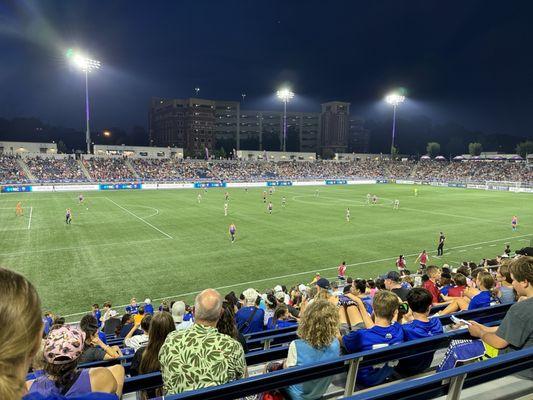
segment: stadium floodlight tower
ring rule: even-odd
[[[393,107],[393,118],[392,129],[391,152],[391,158],[392,158],[394,151],[395,132],[396,128],[396,110],[399,105],[404,102],[405,98],[406,97],[398,93],[390,93],[385,97],[385,101]]]
[[[284,105],[283,128],[283,140],[282,151],[285,152],[286,150],[287,122],[287,105],[288,101],[294,97],[294,93],[288,88],[284,88],[277,91],[277,97],[282,101]]]
[[[89,121],[90,117],[88,78],[89,73],[99,69],[101,66],[101,62],[90,58],[83,54],[70,49],[67,52],[67,56],[75,66],[85,73],[85,86],[86,124],[86,136],[87,154],[91,154],[90,147],[91,142],[90,137],[90,125]]]

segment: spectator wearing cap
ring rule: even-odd
[[[286,293],[286,288],[285,286],[277,285],[278,286],[274,287],[274,294],[281,293],[284,295],[283,299],[281,300],[276,296],[279,302],[280,301],[285,302],[283,303],[288,304],[290,300],[290,296]]]
[[[149,334],[148,334],[152,317],[150,314],[146,314],[138,324],[136,323],[128,333],[124,339],[125,346],[131,348],[135,351],[142,347],[146,346],[149,340]],[[139,328],[141,328],[142,334],[137,334]]]
[[[117,358],[122,356],[121,350],[116,346],[108,346],[102,342],[98,335],[98,328],[96,319],[91,314],[87,314],[80,320],[80,328],[85,334],[85,342],[83,352],[80,357],[79,363],[98,361]]]
[[[154,310],[152,304],[151,305],[151,300],[148,298],[146,298],[144,302],[144,310],[145,314],[149,314],[153,315],[154,314]]]
[[[399,272],[395,271],[389,271],[384,277],[384,282],[386,289],[396,294],[402,301],[406,301],[407,295],[409,293],[409,289],[406,288],[401,285],[401,277]]]
[[[94,392],[99,392],[99,399],[117,399],[121,396],[124,379],[124,368],[120,365],[114,365],[106,368],[105,367],[77,369],[84,348],[85,334],[82,330],[67,326],[63,326],[52,330],[45,340],[43,353],[45,374],[38,377],[34,380],[28,381],[26,385],[30,394],[37,393],[43,396],[63,395],[68,398]]]
[[[264,310],[257,308],[257,301],[259,294],[255,289],[249,288],[243,292],[244,301],[243,305],[236,314],[236,321],[238,330],[243,334],[258,332],[264,330]]]
[[[193,320],[184,321],[184,317],[186,310],[185,303],[182,301],[175,301],[172,306],[172,317],[175,324],[176,330],[182,330],[190,328],[193,324]]]
[[[533,257],[529,256],[522,256],[512,261],[510,265],[510,272],[513,282],[513,286],[520,298],[519,301],[512,305],[506,314],[499,327],[487,327],[474,321],[468,321],[472,324],[468,326],[470,334],[475,337],[481,338],[483,342],[495,348],[500,350],[500,353],[506,353],[533,346]],[[531,368],[516,374],[529,380],[533,379],[533,369]]]
[[[318,271],[315,275],[315,276],[312,281],[311,281],[309,285],[315,285],[320,278],[321,280],[321,276],[319,272]]]

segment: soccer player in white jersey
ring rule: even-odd
[[[268,210],[269,214],[272,214],[273,208],[272,202],[269,202],[268,205]]]
[[[319,189],[316,189],[315,193],[315,197],[319,197]]]
[[[347,208],[345,214],[346,222],[350,222],[350,210],[351,209]]]
[[[378,197],[375,195],[373,195],[372,200],[372,204],[377,204],[378,200]]]
[[[393,209],[397,209],[395,210],[399,209],[399,207],[400,203],[398,199],[396,199],[395,201],[394,199]]]
[[[224,215],[227,216],[228,214],[228,203],[225,203],[224,206]]]
[[[368,193],[366,197],[367,203],[368,204],[372,203],[371,202],[371,199],[372,197],[370,193]]]
[[[286,203],[286,199],[284,195],[282,198],[282,207],[285,208]]]
[[[200,194],[198,194],[197,199],[198,204],[200,204],[202,199],[202,195]]]

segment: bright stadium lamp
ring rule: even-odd
[[[282,88],[276,92],[277,97],[284,103],[284,107],[283,128],[283,138],[282,151],[284,152],[286,151],[286,147],[287,115],[287,102],[294,97],[294,93],[288,88]]]
[[[393,107],[393,120],[392,129],[391,152],[391,158],[392,158],[394,150],[394,145],[396,125],[396,109],[400,104],[404,102],[405,98],[406,97],[398,93],[393,92],[389,94],[385,97],[385,101]]]
[[[85,73],[85,80],[86,94],[85,98],[86,112],[86,136],[87,154],[90,154],[90,129],[89,118],[90,114],[89,109],[89,102],[88,79],[88,73],[97,70],[101,67],[101,63],[98,61],[90,58],[83,54],[76,51],[72,49],[68,49],[66,53],[66,57],[70,60],[73,65]]]

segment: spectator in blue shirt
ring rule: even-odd
[[[264,330],[264,310],[257,308],[257,300],[260,294],[254,289],[250,288],[243,292],[244,301],[244,305],[236,314],[236,321],[238,330],[243,334],[258,332]]]
[[[368,314],[372,315],[373,311],[372,304],[372,297],[368,294],[366,292],[367,287],[366,282],[365,280],[360,280],[358,279],[353,282],[353,286],[354,294],[362,300],[366,310],[367,310]]]
[[[145,314],[149,314],[153,315],[154,314],[154,310],[152,304],[151,306],[151,301],[148,297],[144,302],[144,308]]]
[[[384,347],[400,343],[404,341],[404,333],[400,324],[396,322],[400,305],[400,301],[397,295],[391,292],[382,289],[375,294],[373,302],[373,307],[375,319],[375,323],[368,322],[369,316],[365,315],[365,324],[368,328],[352,331],[347,335],[342,338],[344,346],[348,353],[355,353]],[[372,366],[359,368],[357,375],[357,384],[367,387],[377,385],[382,383],[393,374],[394,369],[387,364],[379,369]],[[361,300],[356,297],[359,308],[365,308]]]
[[[101,312],[97,303],[96,303],[92,305],[92,315],[95,317],[98,322],[98,328],[100,328],[102,324],[101,321]]]
[[[415,340],[441,334],[443,333],[443,328],[439,318],[428,318],[432,304],[432,295],[426,288],[412,288],[407,295],[407,302],[411,311],[406,316],[406,318],[413,318],[410,322],[402,325],[405,341]],[[433,360],[434,352],[400,360],[399,364],[396,366],[395,371],[402,376],[408,376],[420,373],[430,367]]]
[[[268,319],[266,328],[267,330],[274,329],[279,329],[292,326],[296,326],[298,323],[295,319],[291,318],[287,305],[282,303],[278,305],[274,312],[274,315]]]
[[[448,296],[448,293],[449,289],[453,287],[452,282],[452,278],[450,273],[445,273],[443,272],[439,281],[441,286],[439,290],[443,296]]]
[[[136,298],[132,298],[130,302],[130,304],[125,307],[126,313],[133,315],[138,313],[138,308],[139,306],[136,301]]]
[[[466,297],[458,298],[450,303],[446,308],[435,315],[446,315],[455,312],[467,309],[472,310],[491,306],[491,302],[495,297],[491,291],[495,286],[495,280],[489,272],[485,271],[480,271],[476,277],[476,285],[478,289],[470,288],[465,293]]]
[[[320,299],[316,299],[314,302],[307,306],[301,317],[298,333],[299,339],[290,342],[287,358],[284,363],[284,368],[289,368],[295,366],[301,366],[329,360],[333,360],[339,357],[340,353],[340,345],[337,337],[339,333],[339,317],[337,309],[334,305],[326,300]],[[309,400],[322,398],[334,377],[330,377],[320,378],[287,387],[286,393],[291,400]]]

